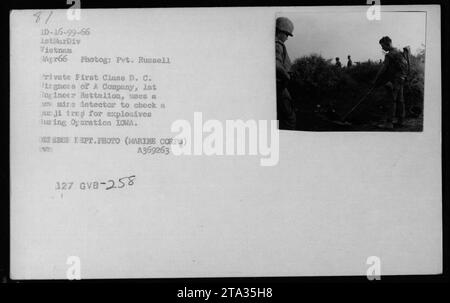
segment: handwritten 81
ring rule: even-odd
[[[110,179],[106,181],[91,181],[79,182],[77,187],[74,187],[75,182],[57,181],[55,186],[55,190],[62,190],[60,191],[71,190],[77,188],[81,190],[96,190],[103,189],[107,190],[116,189],[120,189],[132,186],[135,184],[136,175],[132,175],[130,176],[123,177],[116,179]]]

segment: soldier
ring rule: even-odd
[[[340,58],[338,57],[335,58],[336,61],[335,66],[339,68],[343,67],[342,66],[341,61],[340,63]]]
[[[392,46],[392,40],[387,36],[380,38],[379,43],[384,51],[386,52],[385,59],[373,82],[374,87],[384,85],[387,91],[387,95],[389,99],[387,106],[387,117],[385,117],[384,122],[378,126],[391,129],[395,127],[401,127],[404,122],[405,114],[405,106],[403,94],[403,87],[409,68],[408,58],[400,51]]]
[[[351,68],[353,64],[351,58],[351,57],[349,54],[348,57],[347,68]]]
[[[275,39],[276,53],[276,68],[277,90],[277,114],[279,122],[279,129],[287,129],[294,130],[296,127],[296,115],[291,96],[287,88],[288,84],[291,79],[290,73],[291,63],[284,43],[288,38],[288,36],[293,36],[293,31],[294,27],[292,22],[288,18],[280,17],[276,21],[276,35]]]

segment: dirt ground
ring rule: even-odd
[[[392,129],[387,129],[381,128],[377,125],[382,121],[370,121],[366,122],[356,121],[352,121],[348,124],[339,119],[330,119],[325,115],[312,112],[297,111],[297,130],[312,131],[386,131],[409,132],[413,132],[422,131],[422,117],[416,118],[406,118],[404,122],[403,126]]]
[[[364,94],[362,92],[351,97],[351,99],[338,101],[332,100],[332,107],[326,106],[330,103],[330,99],[322,103],[321,110],[317,110],[317,105],[312,104],[304,105],[297,101],[295,105],[297,116],[297,130],[314,131],[384,131],[415,132],[422,131],[423,127],[423,115],[419,114],[413,115],[410,110],[411,108],[406,99],[406,116],[403,126],[392,129],[383,129],[378,126],[386,118],[386,113],[383,108],[383,105],[386,101],[386,96],[380,89],[371,95],[346,118],[347,124],[343,123],[342,119],[358,102]]]

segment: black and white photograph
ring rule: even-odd
[[[426,11],[383,11],[380,15],[380,20],[370,20],[365,13],[343,12],[338,13],[325,11],[320,14],[296,13],[280,13],[276,20],[276,38],[277,112],[280,129],[314,131],[395,131],[418,132],[423,131],[426,39]]]

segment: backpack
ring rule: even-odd
[[[398,51],[400,50],[395,49],[389,52],[388,57],[389,55],[391,65],[390,72],[391,76],[396,77],[406,78],[409,74],[410,70],[410,60],[409,62],[410,50],[408,46],[403,48],[403,51]]]

